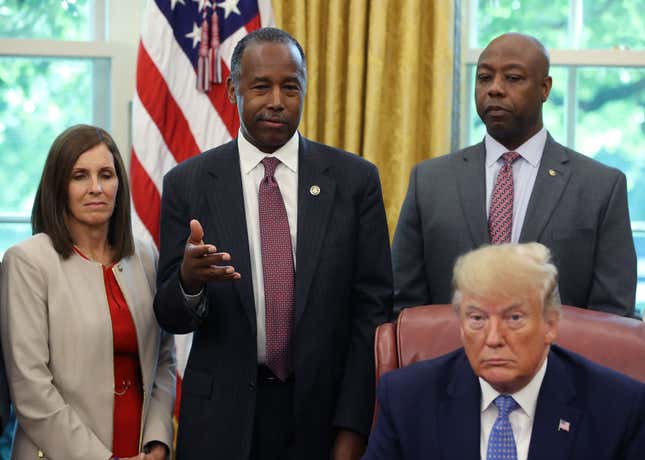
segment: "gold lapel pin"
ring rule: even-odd
[[[556,171],[552,169],[549,169],[548,174],[553,177],[557,175]]]
[[[317,196],[319,195],[321,191],[320,187],[316,185],[312,185],[309,190],[309,191],[312,196]]]

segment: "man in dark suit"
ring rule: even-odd
[[[594,363],[551,343],[556,339],[560,309],[557,286],[557,270],[550,260],[549,249],[538,243],[515,244],[511,243],[480,248],[459,258],[454,271],[455,294],[453,301],[459,320],[463,348],[438,358],[421,362],[383,375],[378,384],[379,413],[364,460],[476,459],[536,460],[641,460],[645,451],[645,384]]]
[[[547,51],[535,38],[519,34],[505,34],[493,40],[482,53],[477,64],[475,95],[477,112],[488,129],[484,141],[451,154],[422,162],[413,169],[393,241],[393,259],[396,311],[409,306],[449,303],[451,294],[450,275],[452,266],[459,255],[487,243],[540,241],[551,249],[560,274],[559,286],[563,304],[606,311],[622,315],[633,315],[636,284],[636,259],[627,206],[626,181],[624,174],[554,142],[542,124],[542,105],[547,99],[552,85]],[[510,197],[505,208],[508,213],[506,238],[499,238],[495,226],[498,221],[499,197],[509,196],[509,187],[497,187],[503,176],[511,178]]]
[[[305,56],[296,39],[277,29],[259,29],[242,38],[234,52],[227,86],[230,101],[238,106],[241,124],[237,139],[177,165],[164,179],[161,215],[161,244],[155,312],[162,327],[175,334],[196,331],[183,381],[177,452],[177,460],[210,459],[357,459],[364,450],[373,407],[373,339],[375,327],[391,316],[392,280],[387,227],[377,167],[357,156],[309,140],[297,134],[306,86]]]

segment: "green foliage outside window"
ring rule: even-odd
[[[93,22],[90,18],[93,0],[0,0],[0,38],[19,38],[65,40],[93,40]],[[42,51],[46,55],[46,50]]]
[[[0,56],[0,219],[0,255],[12,244],[23,239],[31,233],[29,220],[33,199],[46,155],[54,138],[68,126],[78,123],[92,123],[96,110],[108,110],[107,94],[103,109],[95,107],[96,101],[94,87],[97,77],[110,78],[100,74],[110,67],[106,60],[86,58],[80,59],[47,57],[49,50],[43,47],[41,56]],[[93,39],[93,0],[0,0],[0,39],[6,39],[5,46],[10,46],[10,39],[87,40]]]

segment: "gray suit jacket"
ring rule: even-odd
[[[624,315],[634,315],[636,272],[636,258],[628,213],[625,175],[619,171],[606,166],[559,144],[548,135],[520,237],[520,242],[538,241],[550,248],[559,271],[559,285],[562,303]],[[402,208],[393,243],[393,259],[395,290],[395,310],[415,305],[451,303],[452,266],[459,255],[490,242],[487,228],[485,178],[485,147],[483,142],[451,154],[422,162],[412,169],[408,192]]]

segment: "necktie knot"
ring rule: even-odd
[[[506,395],[501,395],[496,398],[494,402],[497,407],[499,412],[499,416],[503,417],[507,417],[511,412],[519,407],[519,406],[512,396]]]
[[[274,175],[275,170],[280,161],[278,158],[270,156],[271,157],[267,156],[260,162],[263,164],[265,171],[265,177],[273,177]]]
[[[502,155],[502,158],[506,165],[511,165],[521,156],[519,153],[515,152],[507,152]]]

